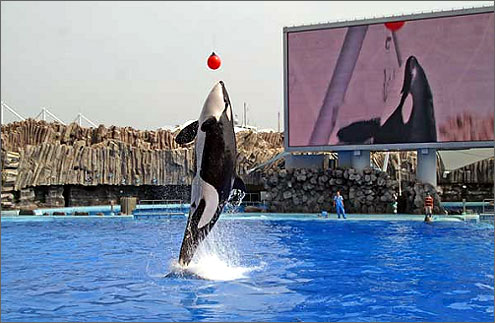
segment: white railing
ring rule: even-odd
[[[47,109],[46,108],[42,108],[41,112],[35,117],[35,120],[42,119],[40,120],[47,121],[47,116],[51,117],[54,120],[64,125],[66,124]]]
[[[183,204],[183,201],[179,199],[174,199],[176,200],[140,200],[138,204],[141,205],[154,205],[158,204],[162,205],[171,204]]]
[[[494,199],[484,199],[483,201],[482,210],[482,214],[493,214],[495,213],[494,204]]]
[[[92,126],[96,128],[98,127],[95,123],[90,120],[81,113],[78,113],[77,117],[75,118],[73,122],[76,122],[79,126],[83,127],[82,126],[83,121],[85,121],[91,125]]]

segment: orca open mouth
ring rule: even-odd
[[[224,102],[225,104],[224,111],[227,110],[228,107],[231,106],[231,102],[227,91],[225,85],[223,81],[219,81],[220,85],[222,86],[222,90]]]

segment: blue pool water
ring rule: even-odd
[[[186,219],[142,220],[105,218],[65,219],[61,221],[1,221],[1,316],[3,321],[494,321],[494,225],[457,222],[436,222],[430,225],[417,221],[344,221],[313,219],[303,221],[270,216],[248,220],[225,217],[218,223],[191,273],[181,276],[173,263],[178,254]],[[164,276],[172,271],[172,277]]]

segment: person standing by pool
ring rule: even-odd
[[[425,198],[424,203],[425,211],[426,215],[424,221],[427,222],[431,222],[432,218],[432,212],[434,201],[429,192],[428,192]]]
[[[346,215],[345,214],[343,198],[340,194],[340,191],[338,190],[334,198],[334,206],[335,206],[338,217],[340,220],[340,216],[342,213],[343,218],[346,219]]]
[[[115,215],[114,210],[114,201],[112,200],[110,200],[110,216],[114,216]]]
[[[393,200],[392,205],[393,213],[396,214],[397,214],[398,204],[398,198],[396,193],[394,193],[393,196]]]

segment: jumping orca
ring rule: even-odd
[[[179,265],[186,266],[190,263],[198,246],[206,237],[217,221],[224,206],[228,200],[231,192],[234,188],[246,192],[245,184],[235,173],[235,163],[237,154],[233,120],[232,106],[224,84],[221,80],[212,89],[205,102],[198,121],[193,122],[180,131],[174,140],[179,144],[183,145],[192,142],[196,137],[195,148],[195,175],[193,179],[191,190],[191,206],[179,257]]]
[[[405,70],[400,102],[397,108],[380,128],[378,118],[364,121],[358,121],[340,129],[337,134],[340,141],[346,143],[364,143],[371,138],[374,144],[407,143],[436,142],[437,138],[432,93],[425,73],[415,56],[411,56],[407,59]],[[410,93],[412,97],[412,110],[410,118],[408,122],[403,122],[402,111],[405,102]]]

